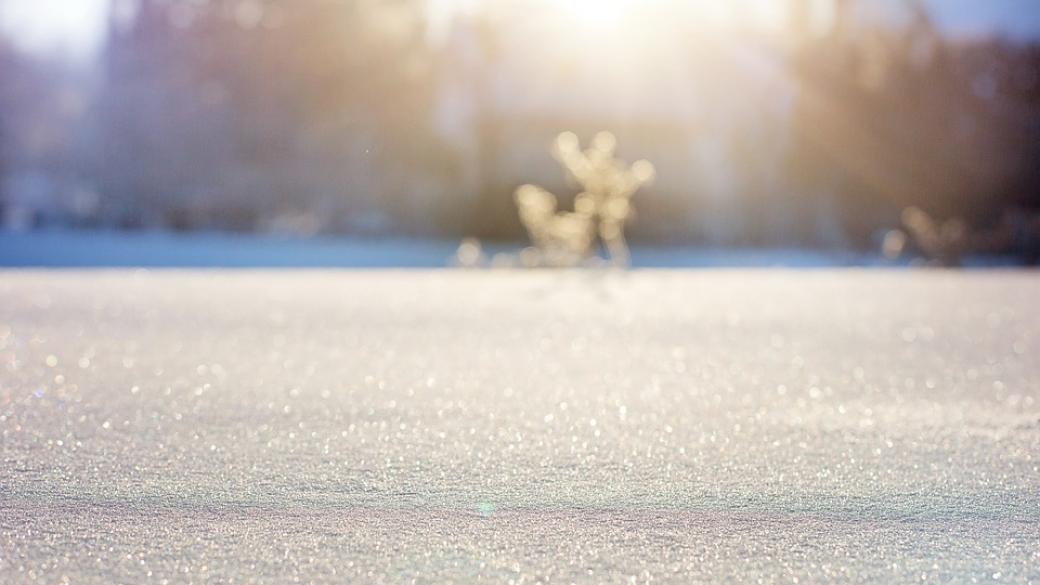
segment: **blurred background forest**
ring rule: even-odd
[[[0,220],[7,231],[49,228],[333,234],[520,240],[525,237],[511,195],[518,185],[534,181],[558,193],[574,193],[547,149],[558,132],[571,129],[585,140],[600,129],[617,134],[623,158],[652,160],[658,180],[637,195],[630,239],[637,243],[727,246],[879,249],[884,231],[900,225],[903,210],[914,205],[937,219],[963,218],[969,229],[995,234],[992,252],[1035,255],[1040,188],[1040,48],[1029,35],[951,31],[941,26],[934,3],[910,0],[744,0],[699,3],[675,0],[112,0],[103,4],[103,33],[89,56],[71,56],[25,49],[9,25],[0,41]],[[1028,1],[1008,9],[1030,12]]]

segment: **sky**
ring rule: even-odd
[[[1040,39],[1040,1],[1036,0],[925,0],[932,7],[935,18],[947,30],[969,34],[982,34],[997,30],[1009,36],[1020,39]]]
[[[25,48],[36,51],[63,53],[80,57],[88,55],[98,46],[104,31],[108,0],[0,0],[0,29],[14,38],[15,42]],[[946,30],[957,33],[975,35],[998,31],[1016,38],[1040,38],[1040,0],[925,0],[932,7],[936,18]],[[441,3],[453,0],[436,0]],[[701,0],[706,1],[727,1],[723,0]]]

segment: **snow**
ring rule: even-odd
[[[376,241],[354,238],[300,238],[243,234],[211,233],[180,234],[163,232],[56,231],[0,232],[0,267],[227,267],[233,268],[264,267],[294,268],[305,267],[341,267],[368,268],[389,266],[434,268],[447,266],[458,245],[456,241],[434,241],[395,239]]]
[[[297,238],[271,235],[204,233],[73,231],[54,230],[31,232],[0,231],[0,267],[72,267],[289,268],[339,267],[344,268],[441,268],[451,264],[460,240],[403,238],[369,239],[342,237]],[[673,268],[680,267],[824,267],[883,264],[879,255],[795,249],[726,249],[643,246],[631,251],[635,267]],[[526,243],[484,243],[487,254],[517,254]]]
[[[0,583],[372,582],[733,583],[1040,582],[1040,343],[1040,277],[1026,272],[751,270],[601,272],[497,271],[0,271]]]

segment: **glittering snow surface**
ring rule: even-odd
[[[1040,576],[1040,276],[1007,272],[755,271],[598,273],[506,272],[0,272],[0,583],[373,582],[735,582],[1035,582]]]

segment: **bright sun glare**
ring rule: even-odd
[[[770,29],[780,28],[786,20],[786,5],[780,0],[727,0],[729,3],[713,0],[551,0],[546,3],[555,14],[574,24],[576,30],[597,34],[628,35],[639,27],[658,29],[656,25],[682,18],[688,19],[691,24],[709,27],[724,27],[741,22]],[[656,32],[643,30],[653,36]]]
[[[103,30],[108,0],[0,0],[0,28],[9,33],[18,44],[33,50],[63,49],[78,53],[91,50],[99,41]]]
[[[559,5],[579,26],[601,32],[615,30],[622,27],[625,21],[639,4],[638,0],[560,0]]]

